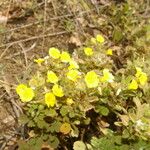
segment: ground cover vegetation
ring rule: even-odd
[[[68,46],[64,46],[60,41],[59,45],[56,37],[55,44],[46,44],[45,50],[41,55],[40,51],[35,57],[30,60],[32,63],[28,67],[28,73],[24,75],[17,75],[17,81],[13,87],[13,92],[17,101],[20,101],[22,113],[17,119],[19,124],[25,131],[23,136],[18,136],[17,142],[17,149],[22,150],[60,149],[69,150],[107,150],[111,148],[113,150],[150,150],[150,142],[150,85],[149,81],[150,75],[149,68],[150,70],[150,22],[149,17],[150,11],[149,6],[149,2],[142,0],[138,2],[133,0],[108,2],[100,1],[92,1],[87,2],[83,0],[79,1],[74,0],[72,1],[66,1],[51,3],[55,6],[59,6],[65,12],[68,6],[74,14],[62,19],[61,26],[70,36]],[[54,6],[56,14],[58,8]],[[58,39],[64,38],[57,35]],[[75,14],[75,21],[73,17]]]

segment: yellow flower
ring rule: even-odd
[[[34,59],[34,63],[35,61],[38,65],[42,65],[40,64],[43,63],[45,60],[41,58],[37,59]]]
[[[53,107],[56,103],[56,98],[54,94],[50,92],[51,93],[46,93],[45,96],[45,102],[48,107],[51,107],[49,106]]]
[[[106,52],[106,54],[112,56],[113,54],[113,53],[112,49],[108,49]]]
[[[77,70],[69,70],[69,72],[67,74],[67,78],[73,81],[76,81],[79,77],[80,79],[79,72],[78,70]]]
[[[67,105],[71,105],[75,102],[71,99],[73,98],[67,98],[66,101]]]
[[[89,47],[85,47],[87,48],[84,48],[84,53],[88,56],[94,55],[93,54],[93,49]]]
[[[93,88],[98,86],[99,82],[98,75],[93,71],[91,71],[87,73],[85,77],[85,81],[88,88]]]
[[[91,39],[91,43],[96,44],[97,43],[95,38],[92,37]]]
[[[104,43],[105,40],[103,36],[99,34],[96,36],[96,38],[97,42],[102,43]]]
[[[56,48],[53,47],[49,49],[49,54],[52,58],[57,59],[60,57],[60,51]]]
[[[27,86],[23,84],[19,84],[16,88],[16,91],[18,95],[22,92],[27,88]]]
[[[142,73],[142,69],[138,67],[136,67],[136,74],[135,75],[138,79],[141,85],[145,85],[147,81],[148,77],[147,79],[147,74],[143,72]]]
[[[69,62],[70,66],[68,68],[69,70],[74,69],[79,69],[79,66],[76,61],[72,60]]]
[[[18,95],[19,95],[22,102],[28,102],[32,100],[35,95],[33,90],[32,89],[27,87],[26,85],[22,84],[21,84],[17,86],[16,91]]]
[[[142,73],[142,69],[138,67],[136,67],[136,72],[135,76],[138,78]]]
[[[128,89],[131,90],[136,90],[138,88],[138,84],[136,80],[134,78],[128,86]]]
[[[52,89],[53,94],[58,97],[63,97],[64,95],[64,93],[62,87],[57,84],[55,84]]]
[[[113,82],[114,78],[115,77],[111,74],[113,73],[110,73],[108,69],[104,69],[103,72],[103,77],[101,79],[102,82],[111,82],[109,83]]]
[[[61,54],[61,58],[60,58],[62,62],[69,62],[71,60],[70,56],[68,52],[62,52]]]
[[[139,81],[142,86],[146,84],[147,80],[147,76],[145,72],[144,74],[142,71],[142,73],[139,77]]]
[[[48,71],[47,74],[47,82],[53,83],[57,83],[58,82],[58,78],[56,74],[52,71]]]

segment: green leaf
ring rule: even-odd
[[[114,28],[113,37],[113,41],[118,42],[122,40],[123,36],[122,32],[120,28],[116,28],[115,30]]]
[[[57,116],[57,112],[53,109],[49,108],[51,109],[48,109],[44,111],[46,117],[47,116],[52,117],[53,118]]]
[[[90,118],[86,118],[84,121],[85,126],[86,125],[89,125],[91,120]]]
[[[27,143],[29,144],[32,149],[37,150],[41,150],[41,149],[43,142],[42,138],[41,137],[38,137],[30,139]]]
[[[43,120],[38,120],[37,122],[37,126],[41,129],[50,127],[49,126],[48,123],[47,123]]]
[[[145,111],[144,116],[150,118],[150,110],[146,110],[148,111]]]
[[[130,137],[130,134],[128,130],[126,129],[125,129],[122,134],[124,134],[122,136],[123,138],[127,138]]]
[[[119,145],[123,144],[122,143],[122,140],[121,136],[115,136],[115,143]]]
[[[58,133],[60,130],[60,126],[61,128],[62,123],[58,121],[54,121],[50,126],[50,129],[49,127],[50,132],[53,132],[51,133],[56,132]]]
[[[62,106],[60,110],[60,114],[63,116],[67,115],[69,112],[69,110],[67,106]]]
[[[35,127],[35,125],[34,121],[30,120],[28,124],[28,127]]]
[[[38,111],[40,111],[44,110],[45,106],[41,104],[40,106],[39,104]]]
[[[18,150],[31,150],[31,146],[30,148],[29,144],[22,140],[18,141]]]
[[[46,142],[53,148],[57,148],[58,147],[60,142],[59,141],[57,137],[55,136],[50,135],[49,138],[50,139]]]
[[[86,145],[81,141],[77,141],[75,142],[74,142],[73,146],[73,150],[86,150]]]
[[[139,150],[149,150],[150,148],[150,143],[142,140],[139,140],[139,141],[135,143],[132,145],[132,149]]]
[[[107,87],[106,87],[102,89],[102,94],[105,96],[109,96],[110,94],[110,89]]]
[[[93,137],[91,141],[91,144],[95,150],[109,150],[111,147],[112,150],[116,150],[114,146],[115,146],[114,143],[114,139],[116,138],[112,138],[104,137],[99,139],[95,137]]]
[[[25,124],[29,122],[29,118],[25,115],[24,114],[20,116],[19,121],[21,124]]]
[[[73,127],[71,131],[71,136],[74,137],[78,137],[79,136],[79,132],[78,128],[74,125],[71,126]]]
[[[106,116],[109,114],[109,109],[107,107],[103,106],[97,106],[96,108],[96,112],[100,113],[101,115]]]
[[[75,112],[74,111],[70,111],[69,113],[69,117],[72,118],[76,117],[75,116]]]

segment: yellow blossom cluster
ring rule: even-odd
[[[100,34],[98,34],[98,36],[97,34],[95,38],[93,37],[92,36],[91,41],[93,44],[100,43],[100,44],[105,42],[105,41],[104,37]]]
[[[16,90],[17,94],[21,97],[20,98],[23,102],[27,102],[31,101],[34,97],[35,96],[34,92],[32,88],[25,86],[27,85],[21,84],[17,86]]]
[[[96,43],[100,43],[100,44],[104,43],[105,40],[103,36],[99,34],[94,38],[93,36],[91,39],[91,43],[96,44]],[[84,50],[85,55],[90,56],[92,56],[94,53],[93,49],[90,47],[85,47]]]
[[[85,81],[88,88],[94,88],[99,86],[97,85],[101,82],[106,82],[110,83],[114,81],[114,77],[111,72],[107,69],[104,69],[103,71],[103,75],[104,76],[100,77],[93,71],[88,72],[85,77]]]
[[[81,78],[82,73],[78,70],[80,69],[78,64],[75,60],[70,57],[69,53],[64,51],[60,52],[59,49],[53,47],[49,49],[49,56],[53,58],[54,59],[60,59],[60,61],[64,63],[68,63],[68,71],[66,74],[66,78],[74,82],[77,82],[78,79]],[[56,72],[51,71],[53,70],[48,70],[47,73],[47,80],[46,78],[47,83],[53,84],[52,89],[51,88],[50,92],[46,92],[45,97],[45,102],[48,107],[53,107],[56,103],[57,102],[56,97],[62,97],[65,95],[63,89],[64,88],[59,85],[59,77]],[[114,76],[110,73],[108,69],[104,69],[103,72],[103,76],[101,77],[94,71],[89,71],[84,77],[85,84],[86,84],[88,88],[94,88],[98,87],[99,83],[102,82],[113,82],[114,78]],[[22,84],[21,84],[17,86],[17,92],[23,102],[27,102],[33,99],[34,95],[35,95],[33,90],[30,88]],[[93,54],[93,52],[92,48],[90,48],[86,47],[85,49],[84,47],[84,51],[87,56],[89,56]],[[104,40],[102,36],[98,35],[96,38],[97,42],[101,42],[100,43],[104,42]],[[33,60],[36,62],[40,65],[46,60],[41,58],[39,59]],[[66,102],[70,105],[74,102],[73,101],[71,98],[67,98]]]
[[[94,44],[100,43],[101,44],[105,42],[105,40],[103,36],[99,34],[94,38],[93,36],[91,39],[91,43]],[[94,53],[93,48],[89,47],[84,47],[84,51],[85,55],[90,56],[92,56]],[[110,48],[106,50],[106,55],[111,56],[113,55],[113,50]]]
[[[138,89],[139,85],[144,86],[147,82],[147,78],[148,80],[147,74],[143,72],[141,68],[137,67],[136,66],[136,70],[135,79],[132,79],[131,83],[128,85],[128,89],[133,90],[134,90]]]
[[[102,83],[110,83],[114,82],[114,77],[112,73],[111,73],[109,69],[105,68],[102,71],[102,75],[98,75],[100,74],[96,72],[98,71],[91,70],[86,73],[82,72],[80,67],[78,63],[72,58],[68,52],[64,51],[61,52],[59,49],[53,47],[49,49],[49,54],[48,58],[50,57],[55,60],[55,59],[60,60],[56,62],[59,63],[59,61],[68,65],[67,70],[66,72],[65,70],[65,78],[73,82],[73,83],[77,83],[80,82],[79,79],[83,79],[83,83],[85,84],[87,88],[97,88],[97,89],[101,94],[101,86],[99,86],[104,84]],[[51,70],[48,70],[47,73],[46,79],[43,79],[48,83],[46,84],[50,84],[52,88],[47,91],[46,89],[45,98],[45,104],[49,107],[53,107],[55,106],[57,102],[57,98],[65,98],[68,105],[72,105],[74,102],[72,98],[66,98],[65,96],[64,89],[63,89],[65,85],[61,86],[59,82],[61,80],[59,76],[57,71],[55,72]],[[136,73],[134,77],[128,86],[128,89],[132,90],[136,90],[139,86],[139,85],[143,86],[145,85],[147,81],[147,77],[146,73],[143,72],[141,68],[137,67],[136,68]],[[19,84],[16,89],[17,93],[22,101],[23,102],[28,102],[32,100],[35,96],[35,93],[33,89],[23,84]],[[92,42],[99,43],[104,43],[105,40],[102,35],[97,35],[96,37],[91,39]],[[92,48],[88,47],[84,47],[83,52],[88,56],[92,56],[94,52]],[[46,59],[41,58],[33,60],[40,65],[41,67],[41,65]],[[106,54],[110,56],[114,54],[112,49],[107,49]]]
[[[53,107],[56,103],[56,97],[63,97],[64,95],[64,94],[63,90],[61,86],[57,84],[54,84],[52,88],[52,92],[46,93],[45,96],[45,102],[48,107],[51,107],[49,106]]]

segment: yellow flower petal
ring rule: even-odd
[[[29,88],[25,85],[23,84],[21,84],[17,86],[16,91],[18,95],[19,95],[22,102],[28,102],[32,100],[33,99],[35,95],[33,89]]]
[[[61,58],[60,58],[62,62],[69,62],[71,60],[70,56],[68,52],[62,52],[61,54]]]
[[[23,102],[27,102],[32,100],[34,96],[34,92],[31,88],[27,88],[20,96],[20,97]]]
[[[60,51],[56,48],[53,47],[49,49],[49,54],[52,58],[57,59],[60,57]]]
[[[142,69],[138,67],[136,67],[136,72],[135,76],[138,78],[142,73]]]
[[[87,73],[85,77],[85,81],[88,88],[93,88],[98,86],[99,82],[98,75],[93,71],[91,71]]]
[[[142,73],[142,69],[138,67],[136,67],[136,72],[135,76],[136,76],[141,85],[145,85],[147,81],[148,77],[147,79],[147,74],[143,72]]]
[[[71,99],[73,98],[67,98],[66,101],[67,105],[71,105],[75,102]]]
[[[16,88],[16,91],[18,95],[26,89],[27,89],[27,86],[23,84],[19,84]]]
[[[112,56],[113,54],[113,53],[112,49],[108,49],[106,52],[106,54]]]
[[[57,83],[58,82],[58,78],[56,74],[52,71],[48,71],[47,74],[47,82],[53,83]]]
[[[136,90],[138,88],[138,84],[136,80],[134,78],[128,86],[128,89],[132,90]]]
[[[68,68],[69,70],[74,69],[79,69],[79,66],[76,61],[72,60],[69,62],[70,66]]]
[[[54,94],[50,92],[51,93],[46,93],[45,96],[45,102],[48,107],[51,107],[49,106],[53,107],[56,103],[56,98]]]
[[[141,72],[143,73],[139,76],[139,81],[142,86],[146,84],[148,78],[147,77],[146,73]]]
[[[38,65],[42,65],[40,64],[42,63],[46,60],[44,59],[40,58],[38,59],[34,59],[34,63],[35,61]]]
[[[55,84],[52,89],[53,94],[58,97],[63,97],[64,95],[64,93],[62,87],[56,84]]]
[[[93,54],[93,49],[89,47],[85,47],[87,48],[84,48],[84,53],[88,56],[94,55]]]
[[[102,82],[110,82],[110,83],[114,81],[114,75],[113,77],[112,73],[110,73],[108,69],[104,69],[103,72],[103,77],[101,79]]]
[[[103,36],[99,34],[96,36],[96,38],[97,42],[102,43],[104,43],[105,40]]]
[[[76,81],[79,77],[80,79],[79,72],[78,70],[77,70],[69,70],[69,72],[67,74],[67,78],[73,81]]]

